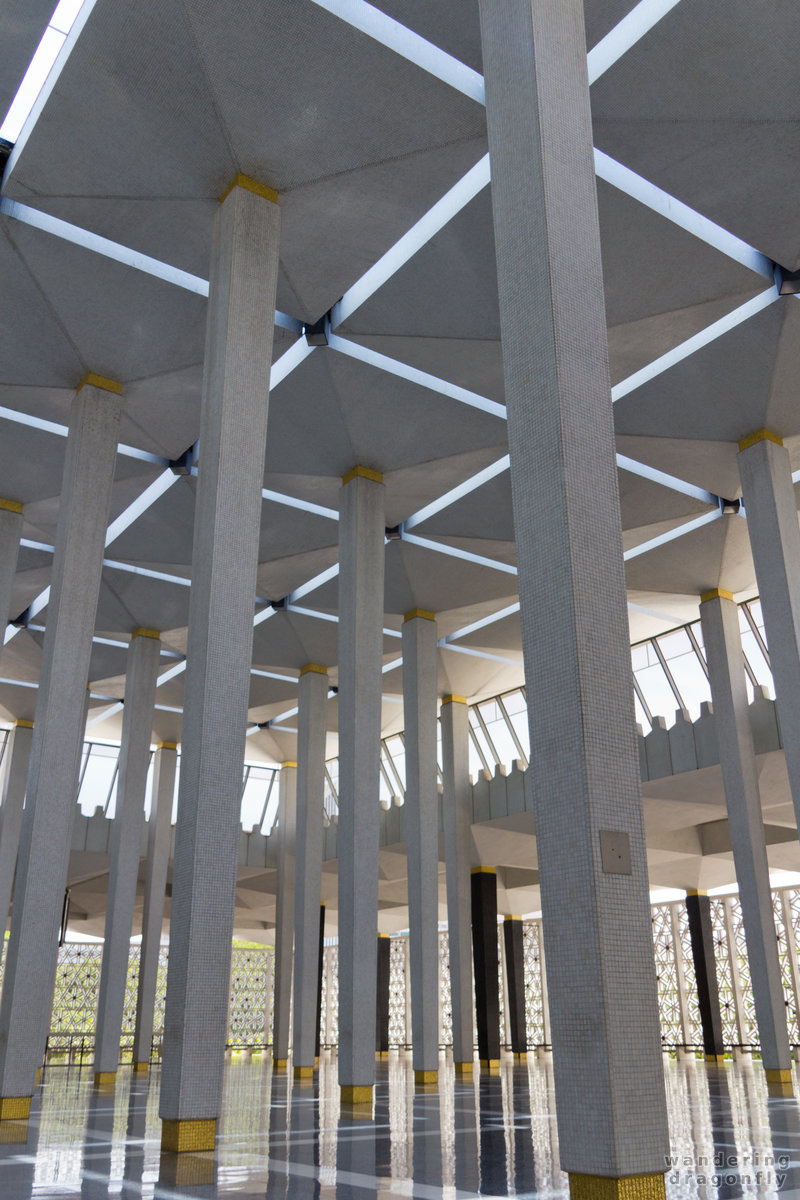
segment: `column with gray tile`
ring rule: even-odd
[[[295,1078],[307,1078],[314,1073],[319,1024],[318,1017],[321,884],[324,828],[323,824],[328,680],[326,667],[308,663],[300,673],[298,707],[296,841],[294,903],[294,966],[292,1055]]]
[[[582,0],[480,0],[501,326],[526,684],[531,740],[531,765],[550,999],[560,1157],[574,1196],[597,1196],[597,1177],[618,1180],[637,1177],[638,1197],[663,1196],[668,1135],[631,677],[622,547]]]
[[[787,767],[797,823],[800,828],[800,723],[800,529],[789,453],[776,433],[762,429],[740,440],[737,458],[752,551],[770,655],[770,667],[773,675]]]
[[[0,813],[0,928],[5,932],[14,880],[21,830],[32,739],[33,722],[21,720],[16,722],[9,734],[4,754],[4,767]]]
[[[23,525],[23,506],[20,502],[0,497],[0,622],[4,622],[18,615],[11,612],[12,594],[17,565],[19,546]]]
[[[149,629],[137,629],[133,635],[126,662],[126,676],[116,806],[109,847],[109,879],[102,960],[97,1009],[94,1058],[94,1077],[96,1085],[114,1082],[119,1059],[122,1022],[139,866],[145,795],[149,763],[156,683],[161,645],[159,634]]]
[[[295,903],[297,762],[288,760],[282,763],[279,780],[278,826],[279,852],[277,882],[273,1005],[273,1065],[276,1070],[286,1071],[290,1048]]]
[[[89,374],[79,387],[71,408],[29,770],[16,876],[14,906],[0,1009],[0,1120],[27,1115],[48,1023],[57,958],[59,927],[67,872],[75,803],[74,789],[63,784],[73,780],[84,736],[87,683],[115,465],[122,401],[120,384]]]
[[[275,192],[239,174],[221,200],[215,215],[200,422],[200,455],[196,497],[179,798],[176,832],[160,1110],[164,1151],[213,1149],[220,1106],[226,1042],[231,951],[240,832],[240,812],[253,638],[253,614],[259,547],[275,295],[278,273],[280,213]]]
[[[406,766],[406,823],[413,1066],[416,1084],[435,1085],[438,1077],[439,1005],[438,907],[438,826],[437,737],[437,674],[438,662],[437,627],[434,613],[415,608],[406,615],[402,630],[403,684]]]
[[[384,579],[385,505],[382,476],[370,467],[356,466],[343,477],[340,508],[339,637],[339,682],[338,705],[339,755],[338,889],[339,968],[339,1080],[342,1100],[348,1104],[371,1104],[375,1072],[374,1025],[364,1015],[376,1012],[380,756]]]
[[[756,760],[748,707],[738,609],[730,594],[717,589],[703,594],[700,612],[715,718],[735,869],[739,892],[763,1063],[769,1083],[791,1087],[790,1053],[767,858]]]
[[[457,1074],[471,1074],[473,1065],[474,1035],[471,917],[471,834],[472,804],[469,774],[468,723],[468,708],[465,697],[446,695],[441,705],[443,808],[444,841],[446,873],[448,934],[454,1065]]]
[[[147,862],[142,920],[142,935],[133,1054],[134,1073],[147,1073],[151,1057],[158,969],[171,842],[171,823],[177,763],[177,743],[161,742],[154,755],[150,814],[148,822]]]

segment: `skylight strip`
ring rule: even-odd
[[[87,721],[86,726],[87,730],[100,723],[111,718],[123,710],[124,706],[122,702],[118,702],[105,709],[100,712]]]
[[[776,287],[771,287],[740,306],[625,379],[613,386],[611,390],[612,401],[616,402],[678,363],[682,361],[778,300],[779,296]]]
[[[340,567],[338,562],[315,576],[304,584],[293,590],[286,598],[287,605],[291,605],[311,592],[338,576]]]
[[[15,143],[43,84],[52,68],[65,41],[65,33],[48,24],[43,34],[8,110],[0,126],[0,137],[9,142]]]
[[[286,602],[286,611],[289,611],[315,619],[322,620],[331,623],[339,623],[340,619],[338,615],[303,607]],[[402,638],[402,632],[388,628],[383,628],[382,632],[385,637]]]
[[[304,336],[300,338],[272,364],[269,383],[270,391],[274,390],[284,379],[312,353],[315,347],[309,346]]]
[[[672,627],[675,622],[675,617],[672,615],[664,614],[659,611],[646,606],[641,605],[628,601],[627,606],[631,611],[644,614],[662,620],[669,622]]]
[[[485,105],[485,90],[483,76],[442,49],[363,0],[313,0],[321,7],[419,67],[480,104]]]
[[[156,503],[159,498],[177,481],[178,476],[168,469],[160,474],[108,527],[104,543],[107,548],[116,540],[141,516]]]
[[[589,83],[593,83],[626,53],[668,13],[675,7],[679,0],[641,0],[587,55]]]
[[[257,668],[251,667],[250,672],[252,676],[262,677],[290,683],[298,684],[298,677],[286,675]]]
[[[515,667],[519,667],[519,661],[485,651],[450,643],[446,641],[441,641],[437,644],[442,649],[483,659],[507,664]]]
[[[476,554],[456,547],[404,532],[402,541],[448,556],[498,571],[517,576],[518,572],[516,567],[498,560]]]
[[[342,323],[398,271],[490,182],[489,154],[486,154],[437,202],[358,280],[345,293],[331,311],[331,325],[334,329]]]
[[[718,519],[724,514],[717,509],[681,525],[648,541],[628,550],[623,553],[623,560],[626,562],[694,531]]]
[[[185,672],[187,663],[185,657],[157,677],[156,688],[160,687]]]
[[[337,510],[318,504],[264,488],[262,492],[262,499],[282,505],[315,514],[335,521],[339,521],[339,514]]]
[[[517,601],[512,604],[472,623],[446,636],[440,641],[451,642],[499,621],[518,612],[521,604]]]
[[[403,522],[403,532],[408,531],[456,502],[510,468],[510,455],[505,455],[446,493],[438,499],[425,506]]]
[[[331,332],[328,336],[329,347],[366,364],[370,365],[425,388],[502,419],[506,420],[506,409],[504,405],[416,368]]]
[[[191,588],[191,579],[152,569],[140,567],[132,564],[110,559],[103,559],[103,566],[110,569],[128,573],[188,588]]]
[[[54,554],[54,546],[49,544],[35,541],[25,538],[20,538],[19,545],[23,548],[35,550],[51,554]]]
[[[0,405],[0,419],[66,438],[69,432],[68,426]],[[164,467],[168,465],[168,461],[165,457],[121,443],[117,447],[117,454]]]
[[[603,152],[594,148],[595,169],[597,176],[719,251],[750,269],[772,281],[774,277],[774,263],[748,244]]]
[[[616,453],[616,461],[618,468],[646,479],[650,480],[670,489],[696,499],[701,502],[717,506],[717,498],[714,494],[662,471],[621,454]]]
[[[384,674],[388,673],[402,666],[403,658],[399,657],[383,665],[382,672]]]
[[[0,678],[0,684],[38,690],[39,685],[38,682],[27,681],[7,678]]]

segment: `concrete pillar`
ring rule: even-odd
[[[279,783],[278,832],[280,838],[276,909],[275,959],[273,999],[273,1066],[278,1071],[286,1071],[289,1056],[293,966],[295,890],[297,763],[288,760],[282,764]]]
[[[147,1074],[151,1056],[158,968],[170,851],[172,813],[177,763],[177,743],[163,742],[156,749],[153,770],[151,808],[148,826],[148,851],[142,922],[142,936],[133,1055],[134,1073]]]
[[[317,970],[317,996],[315,1030],[315,1063],[318,1064],[321,1048],[322,1001],[322,991],[324,964],[325,918],[325,904],[320,904]]]
[[[525,1060],[527,1053],[527,1038],[525,1004],[524,958],[524,939],[521,917],[507,916],[504,921],[504,941],[506,972],[505,1006],[508,1020],[512,1053],[521,1060]]]
[[[0,497],[0,625],[18,614],[11,612],[12,591],[16,573],[19,545],[23,524],[23,507],[21,503]]]
[[[538,923],[539,968],[542,1003],[542,1015],[544,1046],[542,1051],[548,1053],[552,1043],[549,1002],[543,929],[541,919]]]
[[[756,760],[748,707],[737,607],[730,594],[716,589],[703,595],[700,608],[705,650],[708,667],[735,868],[739,891],[762,1055],[768,1082],[778,1088],[791,1088],[790,1053],[767,858]]]
[[[473,1063],[474,1017],[472,979],[471,900],[470,882],[472,801],[469,774],[468,741],[468,707],[465,697],[448,695],[443,698],[441,709],[442,749],[443,817],[446,873],[449,955],[454,1061],[456,1075],[471,1074]]]
[[[339,957],[339,1078],[342,1101],[348,1104],[371,1104],[375,1067],[374,1028],[362,1015],[376,1011],[380,753],[384,577],[385,501],[381,474],[359,465],[343,477],[340,512],[339,635],[339,683],[338,706],[339,750],[338,899]]]
[[[318,1036],[318,993],[321,885],[324,827],[323,823],[328,680],[326,667],[309,664],[301,670],[298,706],[296,838],[294,905],[294,988],[292,1053],[295,1079],[313,1076]]]
[[[128,653],[115,817],[111,831],[109,877],[103,951],[98,998],[94,1058],[94,1084],[113,1084],[118,1064],[125,993],[139,864],[146,784],[149,765],[155,691],[161,644],[159,635],[152,630],[136,629]]]
[[[377,945],[377,973],[376,1026],[376,1054],[378,1058],[387,1058],[389,1049],[389,1028],[390,1014],[389,1001],[391,946],[391,939],[389,935],[379,933]]]
[[[796,732],[800,727],[800,532],[789,453],[778,434],[762,429],[739,441],[738,465],[747,517],[748,529],[764,619],[781,728],[783,732],[784,750],[797,823],[800,828],[800,736]]]
[[[438,1075],[439,958],[438,953],[438,798],[437,775],[437,628],[434,614],[416,608],[405,616],[402,633],[403,677],[406,765],[406,821],[410,960],[411,966],[412,1053],[415,1082],[422,1085],[436,1084]]]
[[[686,902],[689,928],[703,1038],[703,1048],[707,1062],[723,1062],[724,1050],[713,932],[709,901],[706,891],[691,890],[687,892]]]
[[[73,781],[84,735],[86,690],[122,408],[120,384],[89,374],[79,387],[71,407],[35,719],[15,887],[15,899],[0,1008],[0,1119],[18,1119],[27,1114],[46,1033],[57,959],[58,938],[75,805],[75,793],[64,781]]]
[[[259,547],[275,295],[278,269],[280,213],[276,193],[238,174],[218,206],[214,225],[200,427],[200,461],[196,498],[178,814],[177,818],[161,1094],[162,1148],[169,1152],[214,1148],[223,1078],[240,821],[243,766],[252,656],[253,614]]]
[[[472,870],[471,879],[472,935],[474,963],[475,999],[478,1037],[478,1051],[481,1070],[495,1073],[499,1070],[500,1050],[496,872],[493,868],[479,867]]]
[[[5,932],[13,885],[19,844],[32,739],[33,722],[23,720],[16,722],[9,736],[5,751],[2,791],[2,804],[0,808],[0,928]]]
[[[668,1133],[631,675],[621,533],[582,0],[480,0],[495,238],[523,647],[531,740],[531,770],[550,995],[561,1167],[570,1174],[573,1197],[598,1195],[597,1177],[619,1181],[636,1176],[640,1197],[663,1196]],[[628,1183],[602,1184],[621,1191]]]

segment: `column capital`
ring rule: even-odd
[[[471,875],[488,874],[496,875],[496,868],[482,865],[481,866],[473,867],[471,871]]]
[[[157,749],[164,749],[177,750],[178,746],[177,742],[167,741],[162,741],[157,744]]]
[[[310,663],[303,666],[300,671],[300,675],[301,677],[309,673],[313,673],[327,676],[328,672],[327,667],[314,663]]]
[[[453,694],[448,694],[443,697],[441,701],[442,706],[455,703],[467,705],[467,700],[465,697]]]
[[[342,486],[346,485],[356,478],[365,478],[379,483],[383,483],[383,473],[368,467],[357,465],[342,476]]]
[[[707,891],[702,889],[686,889],[686,893],[687,897],[704,896],[708,895]]]
[[[762,428],[754,432],[739,440],[737,449],[741,452],[762,441],[770,441],[782,447],[784,443],[782,437],[766,428]]]
[[[84,386],[91,386],[101,390],[105,390],[117,395],[122,395],[122,383],[90,372],[85,375],[76,388],[76,392],[80,392]]]
[[[292,768],[297,769],[297,762],[294,760],[284,760],[280,765],[282,769]]]
[[[733,594],[725,589],[711,589],[702,593],[700,599],[702,604],[718,598],[733,601]]]
[[[149,628],[140,627],[135,629],[131,635],[131,641],[139,637],[143,637],[155,640],[160,640],[161,635],[160,632]]]
[[[33,721],[25,720],[21,719],[14,722],[14,728],[28,728],[32,729],[34,725]]]
[[[241,173],[237,173],[220,197],[219,204],[223,204],[228,195],[236,188],[242,188],[262,197],[274,203],[278,203],[278,192],[267,185],[260,183]]]
[[[4,498],[0,498],[0,509],[16,513],[23,513],[23,505],[19,502]]]
[[[433,612],[419,608],[415,608],[404,614],[404,623],[406,623],[417,618],[435,622],[436,616]]]

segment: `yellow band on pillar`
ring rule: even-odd
[[[115,1084],[116,1080],[116,1074],[115,1070],[110,1072],[94,1072],[94,1082],[95,1086],[106,1086]]]
[[[24,512],[22,503],[8,499],[0,498],[0,509],[6,510],[11,512],[20,513]]]
[[[18,720],[13,724],[17,727],[24,728],[28,728],[32,729],[34,727],[34,723],[32,721],[24,720]]]
[[[141,637],[149,638],[155,640],[160,640],[160,632],[149,628],[139,627],[131,634],[131,640]]]
[[[373,1089],[372,1085],[340,1085],[340,1098],[342,1103],[352,1105],[371,1104],[373,1099]]]
[[[733,594],[723,589],[711,589],[701,594],[701,604],[717,598],[733,601]]]
[[[506,922],[515,921],[520,921],[522,920],[521,916],[515,915],[507,915],[503,918]]]
[[[383,477],[382,473],[370,468],[362,466],[355,466],[342,477],[342,485],[344,486],[356,478],[365,478],[377,482],[383,482]]]
[[[783,440],[780,436],[769,430],[762,428],[746,436],[738,442],[738,448],[740,452],[761,441],[769,441],[783,447]]]
[[[493,867],[485,866],[472,867],[471,874],[475,875],[476,874],[485,873],[495,875],[497,870]]]
[[[459,1076],[468,1075],[473,1075],[473,1061],[469,1061],[465,1062],[454,1062],[455,1075]]]
[[[302,667],[300,673],[301,677],[308,673],[315,673],[323,675],[327,675],[328,671],[326,667],[313,663],[309,663]]]
[[[768,1082],[773,1083],[791,1083],[792,1079],[792,1074],[791,1069],[785,1069],[765,1068],[765,1075]]]
[[[31,1097],[27,1096],[20,1097],[4,1097],[0,1098],[0,1121],[7,1120],[25,1120],[30,1116]]]
[[[435,1085],[438,1081],[438,1070],[414,1070],[414,1077],[415,1085]]]
[[[177,750],[178,747],[177,743],[168,741],[163,741],[157,744],[157,749],[168,749]]]
[[[219,199],[220,206],[235,188],[242,188],[269,200],[274,203],[278,203],[278,192],[267,185],[262,184],[241,173],[237,173]]]
[[[313,1078],[314,1072],[314,1068],[310,1066],[295,1066],[293,1073],[295,1079],[300,1080]]]
[[[90,372],[86,374],[79,384],[76,390],[78,392],[85,386],[92,386],[99,389],[108,391],[118,395],[122,395],[122,385],[117,381],[94,374]]]
[[[287,760],[281,763],[281,768],[297,768],[297,762],[294,760]]]
[[[706,890],[698,889],[687,889],[686,892],[687,897],[696,896],[707,896],[708,894]]]
[[[419,618],[431,621],[435,621],[435,613],[431,612],[431,611],[418,608],[414,608],[404,615],[404,622]]]
[[[277,1058],[277,1057],[273,1059],[273,1066],[276,1071],[286,1071],[288,1063],[288,1059],[284,1058]]]
[[[207,1151],[214,1150],[216,1138],[216,1119],[195,1119],[191,1120],[162,1120],[162,1130],[161,1147],[163,1151],[178,1153],[190,1151]]]
[[[453,703],[467,704],[467,698],[457,695],[450,694],[443,697],[441,702],[442,706]]]
[[[148,1074],[150,1065],[147,1061],[141,1062],[133,1062],[133,1073],[139,1075]]]
[[[664,1174],[660,1174],[632,1176],[616,1179],[569,1173],[570,1200],[664,1200],[666,1195]]]

